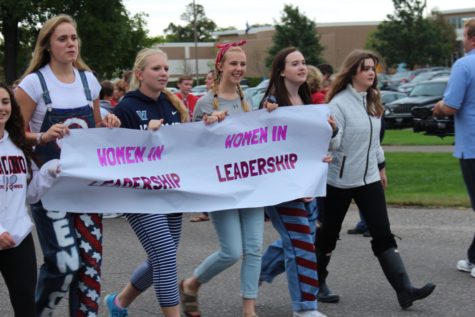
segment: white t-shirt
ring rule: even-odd
[[[26,201],[27,185],[27,177],[28,173],[26,160],[22,151],[16,147],[10,139],[7,131],[5,129],[3,138],[0,139],[0,234],[6,231],[10,233],[17,245],[30,233],[33,225],[27,211]]]
[[[11,235],[17,247],[32,230],[33,224],[28,213],[27,204],[34,203],[38,201],[54,183],[56,179],[56,172],[58,169],[59,160],[51,160],[43,165],[40,171],[33,162],[32,167],[33,176],[31,182],[27,186],[28,171],[26,159],[23,152],[13,143],[9,137],[8,131],[4,130],[4,135],[0,140],[0,234],[7,232]]]
[[[92,102],[88,102],[85,94],[84,89],[78,70],[74,68],[75,80],[73,83],[65,83],[58,80],[48,64],[40,69],[45,79],[46,83],[52,103],[51,106],[58,109],[72,109],[82,107],[88,104],[92,107]],[[19,85],[25,92],[37,105],[30,121],[30,128],[31,132],[39,132],[46,112],[46,106],[44,102],[42,94],[43,92],[39,78],[36,73],[31,73],[24,78]],[[100,84],[92,72],[86,71],[85,73],[93,101],[98,98],[101,88]]]

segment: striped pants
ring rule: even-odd
[[[262,260],[261,281],[272,282],[273,278],[281,273],[286,272],[293,311],[313,310],[317,310],[317,303],[316,298],[319,288],[314,242],[317,212],[315,206],[309,208],[304,202],[298,201],[291,201],[272,207],[267,207],[266,211],[271,220],[274,227],[279,233],[281,240],[276,241],[270,245],[264,254]]]
[[[139,291],[144,291],[153,283],[157,299],[161,307],[171,307],[179,304],[179,299],[177,273],[177,264],[176,259],[182,224],[182,214],[127,214],[126,217],[146,252],[148,259],[137,268],[132,276],[131,281],[132,285]]]

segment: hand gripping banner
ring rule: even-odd
[[[327,164],[322,161],[328,150],[331,129],[327,121],[329,111],[327,106],[306,105],[302,106],[281,107],[270,113],[264,110],[230,116],[221,122],[207,126],[202,122],[165,126],[156,132],[125,129],[75,129],[61,141],[61,173],[56,183],[42,199],[45,209],[74,212],[170,213],[175,212],[197,212],[266,206],[305,197],[325,196],[327,169]]]

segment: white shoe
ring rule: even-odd
[[[293,317],[327,317],[327,316],[323,314],[316,310],[307,310],[303,311],[293,312]]]
[[[470,272],[471,272],[474,267],[475,269],[475,264],[472,263],[467,260],[461,260],[459,261],[458,261],[456,266],[459,271]]]
[[[461,260],[457,262],[457,266],[456,266],[459,271],[469,272],[471,276],[475,278],[475,264],[470,262],[467,260]]]

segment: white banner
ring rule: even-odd
[[[220,123],[207,126],[200,122],[166,126],[155,132],[126,129],[75,129],[62,140],[61,166],[62,171],[58,180],[42,200],[46,209],[71,212],[94,212],[157,213],[213,211],[228,209],[267,206],[304,197],[324,196],[326,188],[327,164],[322,161],[328,150],[332,130],[327,122],[328,106],[305,106],[281,107],[270,113],[264,110],[230,116]]]

